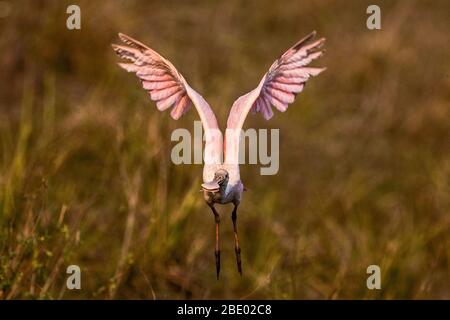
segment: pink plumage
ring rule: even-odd
[[[263,77],[257,88],[237,99],[233,105],[230,112],[227,123],[227,129],[241,130],[246,117],[250,110],[254,113],[260,112],[265,119],[268,120],[273,117],[273,113],[272,106],[281,112],[286,111],[289,104],[294,102],[296,94],[302,92],[305,84],[311,76],[316,76],[326,69],[324,68],[308,67],[310,62],[322,56],[323,52],[321,49],[325,39],[323,38],[311,43],[309,42],[316,36],[314,31],[310,35],[299,41],[289,49],[278,59],[272,64],[269,70]],[[235,150],[232,152],[228,152],[225,156],[225,163],[238,163],[238,153],[235,146],[239,144],[238,138],[226,140],[226,150]],[[234,179],[239,179],[238,174]]]
[[[162,111],[171,107],[175,107],[175,103],[184,97],[190,101],[190,97],[186,89],[186,82],[171,63],[153,50],[143,44],[132,38],[123,34],[119,34],[120,39],[129,46],[117,45],[112,45],[117,54],[124,59],[131,61],[131,63],[119,63],[120,66],[129,72],[133,72],[141,79],[143,88],[148,91],[152,100],[156,102],[157,108]],[[189,104],[187,101],[178,106],[177,112],[171,112],[171,116],[176,119],[187,111]],[[195,95],[194,90],[191,94]]]
[[[112,45],[118,55],[131,62],[118,64],[125,70],[135,73],[142,83],[143,88],[147,91],[159,110],[163,111],[172,107],[170,114],[173,119],[177,120],[189,110],[190,106],[194,105],[202,122],[205,133],[204,163],[202,188],[204,193],[204,199],[213,212],[216,224],[216,244],[215,253],[217,278],[220,271],[219,228],[220,217],[213,204],[218,204],[234,203],[232,218],[234,227],[236,260],[238,271],[242,274],[239,243],[236,229],[237,208],[240,203],[244,187],[240,179],[239,166],[239,158],[241,131],[245,120],[250,110],[254,113],[260,112],[267,121],[274,116],[272,106],[281,112],[285,112],[290,104],[294,102],[296,94],[301,92],[309,78],[317,75],[326,69],[320,68],[308,67],[309,63],[322,55],[320,48],[324,42],[324,38],[311,43],[309,41],[315,36],[315,32],[299,41],[274,62],[255,89],[240,97],[234,102],[228,118],[225,139],[218,127],[216,118],[210,107],[203,97],[194,91],[171,63],[155,51],[141,43],[123,34],[119,34],[120,39],[129,46]]]
[[[131,61],[126,63],[119,63],[119,66],[129,72],[133,72],[141,80],[143,88],[148,92],[152,101],[156,102],[156,106],[158,110],[163,111],[172,108],[170,114],[173,119],[177,120],[184,114],[194,105],[201,119],[205,133],[208,138],[205,144],[205,153],[212,155],[209,159],[210,163],[206,163],[203,172],[204,180],[210,180],[221,163],[223,159],[223,140],[221,135],[217,139],[217,132],[220,132],[215,115],[206,101],[194,90],[189,85],[171,62],[152,49],[132,38],[123,34],[119,34],[120,39],[128,46],[112,44],[112,46],[116,53],[122,58]]]

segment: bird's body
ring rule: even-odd
[[[241,202],[244,186],[240,178],[239,167],[239,143],[244,122],[249,112],[261,113],[267,121],[273,116],[272,106],[282,112],[286,111],[290,103],[294,102],[295,96],[302,91],[309,78],[322,72],[325,68],[308,67],[309,63],[322,55],[321,47],[324,42],[323,38],[311,43],[310,41],[315,37],[315,31],[290,48],[278,59],[271,66],[255,89],[237,99],[231,108],[224,137],[218,126],[217,119],[205,99],[193,89],[189,85],[172,63],[150,48],[136,40],[123,34],[119,34],[120,39],[129,46],[113,45],[113,48],[120,57],[130,61],[130,63],[118,63],[122,68],[137,75],[160,111],[172,108],[170,115],[176,120],[189,110],[192,105],[196,108],[202,123],[205,134],[205,150],[202,188],[205,201],[212,211],[216,225],[216,241],[215,252],[217,277],[219,276],[220,264],[219,229],[220,217],[214,205],[232,203],[234,207],[231,216],[233,222],[236,258],[238,270],[242,275],[239,240],[237,234],[237,209]]]

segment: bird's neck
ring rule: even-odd
[[[226,189],[227,189],[226,185],[221,185],[218,192],[210,194],[210,201],[214,203],[222,203],[226,198],[227,194]]]

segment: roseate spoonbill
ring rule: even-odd
[[[233,103],[227,122],[225,140],[220,131],[215,115],[204,98],[191,88],[187,82],[170,61],[166,59],[152,49],[126,35],[119,33],[120,38],[127,46],[113,44],[112,47],[119,56],[129,61],[118,65],[129,72],[135,73],[141,81],[143,88],[149,92],[151,100],[155,101],[158,109],[163,111],[172,107],[170,115],[177,121],[193,104],[199,114],[205,133],[205,163],[203,171],[203,182],[202,187],[205,201],[212,211],[216,226],[216,235],[215,254],[217,279],[220,272],[220,259],[219,232],[220,216],[215,208],[215,204],[222,204],[233,203],[234,207],[231,215],[234,231],[236,260],[238,272],[242,275],[241,259],[237,228],[237,210],[240,203],[244,187],[239,174],[239,137],[246,117],[250,110],[254,113],[260,112],[265,119],[269,120],[273,115],[272,106],[282,112],[286,111],[289,104],[293,103],[297,93],[301,92],[309,78],[322,72],[326,68],[308,67],[309,63],[323,54],[321,48],[325,40],[324,38],[312,42],[317,32],[312,32],[289,49],[273,63],[256,88],[248,93],[240,97]]]

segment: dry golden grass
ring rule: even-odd
[[[0,299],[31,299],[140,298],[147,299],[210,298],[343,299],[450,298],[450,106],[449,51],[450,7],[447,1],[378,1],[382,9],[382,31],[368,31],[365,26],[367,1],[234,1],[191,3],[182,0],[151,3],[144,1],[79,1],[82,9],[82,31],[68,31],[65,27],[67,2],[31,1],[25,5],[11,1],[11,15],[0,19],[0,60],[2,83],[0,90]],[[110,46],[119,31],[132,35],[170,58],[192,85],[207,99],[223,124],[233,100],[253,88],[276,57],[299,38],[314,29],[327,38],[327,54],[317,63],[329,69],[311,82],[286,114],[278,114],[268,123],[258,116],[247,119],[246,127],[280,128],[280,170],[277,176],[258,176],[258,166],[244,166],[241,171],[247,187],[239,218],[244,277],[240,278],[235,268],[230,207],[222,208],[222,279],[215,280],[213,245],[214,219],[198,193],[202,166],[174,166],[170,161],[170,132],[176,127],[192,128],[195,111],[177,122],[158,112],[134,77],[119,69]],[[82,291],[65,290],[66,266],[76,264],[82,268]],[[366,289],[366,267],[374,263],[382,268],[382,291]]]

